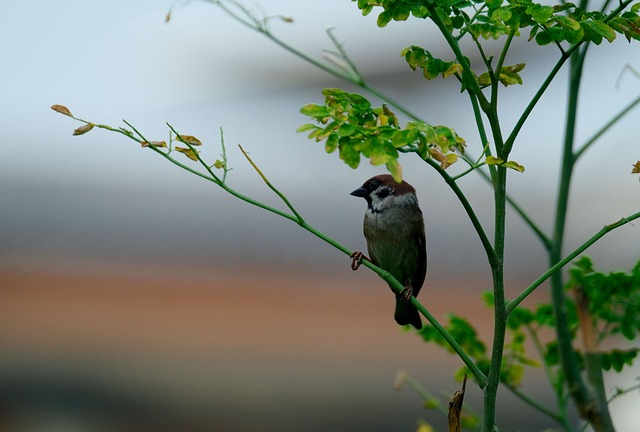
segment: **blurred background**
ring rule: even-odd
[[[236,148],[240,142],[272,182],[282,190],[311,224],[351,249],[365,249],[361,227],[365,204],[348,193],[382,169],[365,164],[355,171],[295,130],[308,120],[297,112],[302,105],[322,102],[322,87],[353,88],[317,70],[229,18],[219,8],[199,1],[178,5],[165,23],[172,2],[155,0],[96,2],[64,1],[14,2],[4,6],[0,24],[2,117],[0,191],[0,431],[276,431],[414,431],[420,418],[442,428],[443,416],[423,409],[421,399],[406,387],[397,392],[392,385],[397,370],[404,369],[445,402],[459,384],[450,377],[461,365],[457,359],[396,326],[392,318],[393,300],[387,287],[369,271],[352,272],[346,257],[289,222],[238,201],[118,135],[95,129],[81,138],[70,135],[79,124],[48,109],[53,104],[64,104],[79,118],[120,127],[124,118],[154,141],[169,138],[165,122],[204,141],[203,154],[212,161],[218,157],[222,127],[231,168],[228,184],[249,196],[281,206]],[[273,20],[272,32],[317,59],[332,45],[324,30],[331,27],[367,80],[432,123],[454,127],[476,155],[480,150],[469,107],[454,80],[424,81],[419,72],[411,73],[398,52],[412,44],[427,46],[445,59],[450,57],[434,30],[418,19],[377,29],[374,14],[363,19],[354,4],[346,0],[304,1],[265,0],[246,4],[260,14],[293,17],[293,24]],[[481,245],[456,199],[436,173],[410,155],[401,157],[405,178],[416,187],[427,223],[429,271],[421,299],[439,319],[449,311],[469,317],[487,341],[491,334],[490,316],[479,297],[491,284]],[[602,227],[638,210],[640,186],[630,167],[640,158],[638,112],[633,111],[582,159],[575,175],[566,250],[573,249]],[[562,72],[532,115],[512,155],[527,171],[509,175],[512,194],[544,229],[550,230],[560,151],[566,72]],[[626,68],[640,69],[640,47],[622,39],[590,49],[579,113],[577,143],[585,141],[640,91],[640,80]],[[503,127],[508,131],[557,57],[556,47],[535,47],[520,41],[507,60],[509,65],[525,61],[524,86],[502,90]],[[546,269],[544,251],[516,215],[509,215],[507,256],[509,296],[514,296]],[[640,230],[636,223],[612,232],[588,251],[601,270],[630,269],[640,256]],[[505,430],[536,431],[556,426],[502,390],[500,420]],[[469,175],[460,183],[491,232],[491,189],[477,176]],[[634,431],[640,421],[635,394],[611,405],[619,430]],[[631,385],[640,372],[638,364],[624,374],[608,377],[607,387]],[[534,370],[523,389],[542,399],[549,391]],[[481,392],[471,385],[464,403],[480,408]],[[547,299],[546,286],[525,304]]]

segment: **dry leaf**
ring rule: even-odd
[[[55,111],[64,115],[66,115],[72,117],[74,117],[73,116],[69,109],[63,105],[55,104],[50,107],[50,108]]]
[[[150,142],[145,141],[141,142],[141,144],[142,147],[149,147],[149,145],[153,145],[151,146],[162,148],[167,147],[167,143],[164,141],[152,141]]]
[[[93,123],[86,123],[85,125],[81,126],[74,130],[73,134],[74,136],[78,135],[82,135],[88,132],[92,129],[93,129],[94,125]]]
[[[198,161],[198,159],[197,152],[195,152],[189,148],[185,148],[177,146],[176,145],[175,150],[184,154],[190,159],[194,161]]]
[[[185,135],[180,135],[176,138],[181,142],[194,146],[200,146],[203,144],[200,140],[193,136]]]

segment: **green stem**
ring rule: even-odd
[[[507,138],[505,142],[505,146],[507,153],[509,153],[514,144],[517,137],[529,116],[539,101],[555,78],[557,74],[573,52],[581,45],[577,44],[569,48],[560,58],[556,63],[538,90],[521,115],[515,125],[512,131]]]
[[[509,391],[520,399],[524,402],[540,412],[546,415],[559,423],[564,424],[562,415],[554,411],[550,408],[517,389],[517,388],[510,385],[504,384],[504,385]]]
[[[438,9],[434,1],[430,1],[425,3],[430,14],[430,18],[439,29],[449,46],[452,50],[458,62],[463,67],[462,78],[463,89],[464,88],[471,92],[477,97],[482,109],[486,112],[489,104],[480,87],[476,79],[468,61],[463,54],[458,42],[443,22],[438,13]]]
[[[517,306],[537,288],[554,274],[603,237],[608,233],[618,228],[627,224],[636,219],[640,218],[640,212],[639,212],[623,218],[616,222],[605,226],[594,235],[572,252],[556,263],[538,278],[517,296],[507,304],[507,313],[511,313]]]
[[[396,390],[400,390],[401,386],[405,383],[419,396],[426,402],[430,402],[430,407],[435,409],[446,416],[448,412],[447,408],[441,403],[439,399],[428,391],[424,386],[408,373],[404,370],[399,370],[396,379],[394,383],[394,387]]]
[[[612,118],[595,133],[589,140],[584,143],[582,147],[575,152],[574,156],[576,160],[582,156],[584,152],[590,148],[596,141],[621,119],[640,103],[640,96],[638,96],[630,103],[626,106],[617,114]]]
[[[238,146],[245,157],[255,170],[260,176],[268,187],[281,199],[290,210],[296,218],[298,224],[304,223],[304,219],[297,211],[284,194],[271,183],[259,168],[250,157],[248,153],[244,149],[240,144]]]
[[[328,32],[329,37],[340,53],[342,57],[349,66],[348,70],[343,68],[337,69],[326,64],[306,54],[273,35],[264,25],[260,25],[257,19],[250,15],[248,9],[242,8],[247,18],[243,18],[225,5],[219,0],[205,0],[220,7],[224,12],[243,25],[262,34],[274,43],[286,51],[331,75],[352,83],[366,90],[375,96],[383,100],[400,112],[417,121],[422,121],[418,115],[397,101],[366,83],[364,79],[357,71],[353,63],[346,54],[331,32]]]
[[[206,169],[206,174],[186,165],[172,157],[169,152],[163,151],[148,140],[130,124],[125,121],[135,132],[141,138],[136,138],[133,133],[125,129],[116,128],[103,124],[94,124],[95,127],[118,133],[141,144],[144,144],[157,154],[182,169],[217,185],[230,194],[240,200],[294,222],[302,228],[349,256],[353,255],[352,251],[306,222],[295,210],[286,198],[266,178],[244,151],[243,152],[252,165],[275,193],[280,197],[294,214],[290,214],[249,197],[237,191],[221,181],[186,140],[181,139],[195,154],[199,163]],[[415,297],[411,297],[411,301],[430,323],[448,343],[459,356],[472,373],[482,389],[486,384],[487,378],[465,351],[439,322]],[[376,273],[391,286],[398,294],[404,289],[403,285],[394,278],[392,274],[364,259],[361,263]],[[71,116],[76,120],[88,124],[92,122]],[[173,129],[171,125],[167,125],[177,136],[181,137],[179,133]]]
[[[471,358],[458,343],[453,337],[425,307],[412,295],[410,301],[447,342],[473,374],[480,388],[484,388],[487,382],[487,378]],[[375,265],[368,260],[362,260],[362,264],[377,274],[390,285],[394,292],[399,293],[404,290],[404,286],[394,278],[391,273]],[[306,222],[299,223],[299,225],[306,230],[350,256],[353,252],[349,250],[313,227]]]
[[[490,265],[494,265],[499,262],[498,258],[491,242],[485,232],[483,227],[472,206],[467,198],[455,181],[446,171],[439,166],[437,162],[430,158],[429,158],[424,161],[434,168],[441,176],[452,190],[462,205],[479,237],[488,259]]]
[[[507,202],[512,208],[523,220],[530,228],[536,235],[546,249],[550,249],[551,245],[551,240],[537,224],[533,220],[525,211],[514,198],[507,194]],[[481,169],[478,170],[478,172],[482,177],[490,183],[492,182],[490,175]]]
[[[482,432],[492,432],[496,430],[496,404],[498,388],[500,380],[505,338],[507,317],[504,290],[504,266],[503,268],[506,221],[506,187],[507,173],[505,167],[496,167],[496,179],[494,183],[495,221],[494,248],[496,259],[491,264],[493,283],[494,305],[494,327],[490,367],[488,377],[487,386],[484,390],[484,407]]]
[[[531,325],[526,324],[526,328],[534,344],[534,346],[543,364],[545,372],[548,382],[553,384],[557,381],[558,377],[554,375],[552,370],[545,358],[545,351],[539,338],[538,335]],[[556,419],[564,428],[565,432],[571,432],[575,430],[573,426],[568,420],[566,408],[566,404],[561,392],[560,393],[554,384],[553,387],[556,398],[556,404],[560,411],[554,414],[558,415]]]
[[[577,114],[579,92],[585,52],[578,50],[574,50],[570,58],[569,90],[566,127],[562,157],[561,169],[556,208],[552,246],[549,252],[550,267],[556,266],[562,259],[562,253],[567,216],[570,187],[575,159],[573,152]],[[587,387],[581,375],[577,358],[574,352],[567,308],[567,300],[564,290],[562,273],[557,271],[551,274],[551,296],[556,324],[555,328],[561,367],[564,373],[569,393],[576,404],[582,416],[586,418],[588,414],[588,407],[594,406],[594,395]]]
[[[481,110],[477,96],[473,92],[468,92],[468,93],[474,114],[476,125],[483,148],[483,152],[485,157],[491,156],[491,151],[485,128],[484,123],[482,116]],[[495,166],[489,164],[490,179],[489,177],[490,182],[494,178],[496,173]]]
[[[507,153],[509,153],[518,135],[529,116],[564,64],[572,55],[585,42],[578,42],[565,51],[563,50],[560,58],[556,63],[547,77],[519,118],[514,128],[505,142]],[[608,14],[602,21],[606,23],[618,15],[630,4],[635,0],[620,1],[619,5]]]

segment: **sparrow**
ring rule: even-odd
[[[399,325],[411,325],[419,330],[422,324],[418,311],[409,301],[412,296],[417,296],[425,280],[427,265],[426,241],[423,214],[419,206],[414,187],[405,181],[397,183],[390,174],[373,176],[359,188],[353,191],[351,195],[364,198],[367,203],[363,226],[369,258],[365,257],[362,252],[357,251],[352,254],[352,269],[357,270],[363,258],[389,272],[405,287],[400,293],[396,293],[396,300],[394,318]]]

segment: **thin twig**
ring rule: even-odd
[[[267,178],[264,174],[251,158],[249,155],[240,144],[237,145],[245,157],[254,169],[260,176],[268,187],[280,198],[296,217],[299,224],[304,223],[304,219],[297,211],[284,194],[277,189]]]

